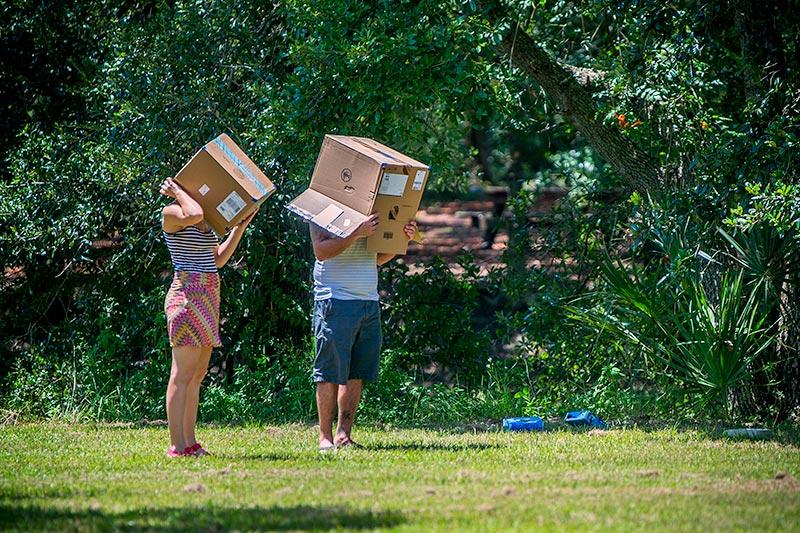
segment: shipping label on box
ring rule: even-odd
[[[223,216],[228,223],[232,220],[246,207],[246,203],[236,191],[232,191],[217,207],[217,211]]]

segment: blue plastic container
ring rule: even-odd
[[[507,418],[503,419],[502,424],[504,430],[513,431],[540,431],[544,429],[544,422],[542,418],[534,416],[532,417],[523,417]]]
[[[586,409],[581,411],[576,411],[568,412],[565,417],[565,423],[576,426],[591,426],[596,428],[607,429],[608,425],[601,419]]]

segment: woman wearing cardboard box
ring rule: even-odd
[[[171,373],[166,395],[166,405],[171,443],[167,453],[168,457],[201,456],[209,454],[197,441],[195,435],[200,386],[205,376],[213,347],[221,346],[219,331],[220,281],[218,269],[226,264],[235,251],[246,228],[257,212],[255,211],[234,228],[221,244],[205,221],[202,207],[170,178],[161,185],[160,193],[176,200],[162,209],[162,229],[175,271],[172,283],[166,297],[165,310],[172,355]]]

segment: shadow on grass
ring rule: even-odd
[[[223,452],[219,453],[213,453],[214,458],[233,460],[276,461],[288,461],[295,460],[303,454],[301,453],[286,452],[276,453],[236,453]]]
[[[33,497],[40,500],[63,498],[71,498],[76,496],[76,491],[69,487],[61,486],[53,487],[37,487],[24,492],[17,492],[11,487],[0,488],[0,502],[20,502],[30,501]],[[4,504],[0,503],[0,513],[4,510]],[[0,527],[3,523],[2,515],[0,514]]]
[[[757,425],[752,427],[767,428],[773,433],[765,438],[729,438],[722,433],[726,430],[746,427],[750,425],[734,422],[714,422],[692,421],[670,422],[646,419],[630,421],[613,427],[610,429],[634,429],[649,433],[667,430],[673,430],[681,433],[686,432],[694,432],[698,433],[708,440],[730,442],[772,442],[789,446],[800,447],[800,425],[788,422],[776,425]]]
[[[258,430],[266,428],[287,427],[299,429],[306,429],[315,427],[317,423],[315,419],[301,420],[250,419],[252,420],[204,420],[198,423],[201,428],[241,428]],[[168,428],[168,421],[163,419],[141,419],[133,421],[88,421],[86,425],[102,429],[131,429],[164,428]],[[33,422],[39,421],[36,418]]]
[[[237,509],[213,506],[188,508],[141,509],[118,513],[107,513],[100,510],[65,510],[32,506],[16,506],[0,505],[0,530],[15,528],[22,530],[56,531],[67,530],[141,530],[182,533],[195,530],[213,531],[243,530],[300,531],[338,529],[373,529],[397,526],[404,521],[401,514],[393,512],[374,512],[354,510],[344,507],[316,506],[288,506],[252,507]]]
[[[363,449],[370,451],[477,451],[500,448],[500,445],[493,443],[449,443],[435,442],[429,443],[411,442],[399,443],[381,443],[367,444],[363,445]]]

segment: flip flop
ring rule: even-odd
[[[186,454],[185,452],[177,450],[175,446],[170,446],[167,451],[166,454],[167,457],[170,458],[184,457]]]
[[[185,453],[192,456],[199,457],[211,455],[208,451],[204,449],[200,443],[196,443],[189,447],[185,449]]]
[[[364,449],[366,447],[350,439],[345,441],[344,441],[336,445],[337,449],[338,448]]]
[[[336,446],[332,445],[325,445],[319,447],[319,453],[323,454],[332,452],[336,450]]]

